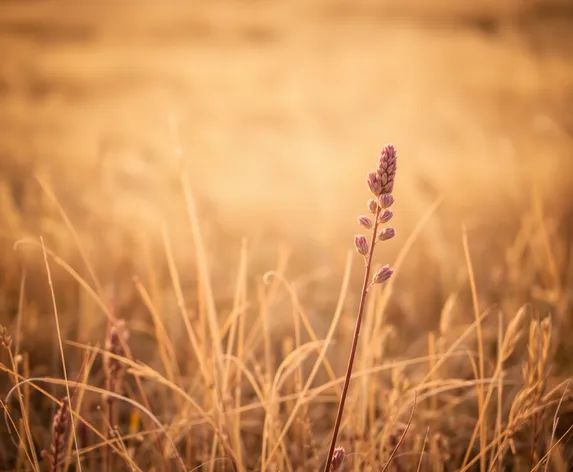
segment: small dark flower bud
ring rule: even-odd
[[[331,471],[335,471],[339,469],[342,465],[343,461],[344,461],[345,451],[343,447],[336,447],[333,454],[331,464]]]

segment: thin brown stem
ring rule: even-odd
[[[107,423],[108,421],[107,430],[108,428],[107,435],[108,439],[110,442],[113,440],[114,422],[114,400],[110,397],[106,400],[107,406],[107,416],[108,414]],[[113,471],[113,452],[110,447],[106,447],[107,451],[105,467],[105,470],[109,472]],[[109,390],[112,391],[113,387]]]
[[[405,438],[406,435],[411,425],[414,413],[416,408],[417,402],[417,391],[413,391],[415,395],[413,404],[409,418],[406,426],[399,440],[391,453],[389,458],[381,472],[386,472],[388,469],[397,452]]]
[[[329,451],[325,465],[324,472],[330,472],[331,464],[340,427],[351,376],[358,343],[363,316],[366,299],[370,284],[369,283],[372,261],[376,240],[379,212],[380,214],[380,206],[376,211],[370,246],[365,271],[362,290],[355,327],[352,344],[346,371],[345,379],[341,396]]]

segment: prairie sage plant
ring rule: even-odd
[[[324,471],[329,472],[338,469],[341,465],[341,454],[334,454],[341,449],[336,448],[336,444],[354,363],[367,294],[373,285],[384,283],[392,276],[393,270],[389,265],[385,265],[380,268],[371,276],[374,251],[377,244],[395,237],[395,230],[390,227],[383,226],[391,220],[393,213],[390,209],[394,201],[392,193],[396,174],[396,162],[397,158],[394,146],[387,145],[382,149],[376,170],[369,173],[367,179],[368,187],[374,197],[369,199],[367,204],[370,215],[363,215],[358,217],[358,223],[365,229],[370,231],[370,243],[365,235],[361,234],[355,235],[354,244],[358,253],[364,257],[365,263],[365,273],[350,353],[343,388],[341,395],[329,450]]]

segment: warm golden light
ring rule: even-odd
[[[1,355],[7,377],[0,382],[2,400],[16,383],[15,371],[24,376],[64,379],[58,345],[61,340],[67,359],[67,379],[127,396],[151,411],[169,431],[157,433],[157,424],[134,406],[94,390],[85,392],[85,417],[101,436],[78,423],[74,440],[90,442],[82,450],[113,437],[96,408],[103,408],[125,436],[132,429],[143,436],[125,438],[126,460],[118,446],[83,450],[83,470],[112,470],[136,462],[142,470],[191,469],[216,457],[232,457],[237,465],[226,470],[322,470],[336,410],[363,279],[362,255],[368,255],[370,240],[356,234],[374,227],[380,192],[393,199],[383,204],[379,222],[393,221],[375,239],[383,243],[380,258],[386,264],[366,310],[355,369],[361,379],[352,384],[334,461],[342,470],[382,470],[390,457],[400,470],[416,470],[424,443],[427,456],[420,470],[475,462],[485,470],[497,470],[498,464],[530,471],[549,449],[551,420],[563,389],[549,397],[549,391],[570,374],[560,356],[567,358],[572,349],[564,344],[571,329],[571,232],[573,228],[573,9],[565,0],[459,2],[453,1],[6,2],[0,4],[0,321],[16,363]],[[21,426],[18,399],[9,400],[9,411],[22,438],[20,449],[0,430],[0,470],[35,460],[29,451],[29,433],[38,449],[51,450],[45,439],[56,432],[61,446],[76,398],[59,406],[27,390],[32,433]],[[384,145],[393,143],[400,159],[398,177],[392,190],[375,192],[376,198],[368,201],[368,177]],[[147,365],[121,363],[99,354],[94,365],[81,363],[94,345]],[[496,405],[517,386],[535,384],[537,397]],[[527,320],[522,328],[528,346],[504,335],[526,305]],[[304,390],[325,338],[330,342],[313,384]],[[109,342],[121,319],[125,346]],[[542,415],[518,416],[536,405],[552,405]],[[553,363],[552,377],[540,378],[535,368]],[[517,436],[527,430],[540,436],[523,446]],[[398,369],[385,363],[416,359],[417,365]],[[47,388],[58,399],[66,390],[51,380]],[[55,335],[54,310],[62,326],[62,339]],[[569,445],[554,449],[566,463]],[[466,349],[465,358],[458,352],[446,360],[447,349]],[[406,422],[416,394],[412,424]],[[338,305],[338,327],[330,326]],[[514,355],[500,362],[501,349]]]

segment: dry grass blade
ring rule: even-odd
[[[568,384],[566,388],[565,388],[557,406],[553,419],[553,424],[552,428],[550,441],[549,445],[549,449],[547,453],[547,459],[545,459],[545,466],[544,471],[548,472],[549,465],[551,456],[551,451],[553,450],[553,446],[556,432],[559,421],[559,417],[558,415],[562,405],[562,403],[568,391]],[[543,463],[543,460],[540,460],[538,464],[539,465]]]
[[[527,312],[527,307],[522,307],[511,321],[507,329],[502,342],[502,346],[497,364],[492,377],[494,381],[498,378],[501,383],[501,377],[503,370],[504,364],[513,352],[518,341],[521,335],[520,329]],[[482,407],[479,413],[478,419],[475,426],[467,448],[463,463],[466,464],[469,458],[473,445],[486,414],[493,394],[493,390],[495,386],[493,381],[483,399]],[[483,451],[484,447],[482,444],[481,448]]]
[[[297,315],[303,323],[306,331],[310,337],[312,342],[318,342],[318,338],[314,330],[311,325],[309,320],[300,304],[294,287],[287,281],[283,275],[275,271],[270,271],[265,273],[264,278],[265,283],[269,284],[271,277],[276,278],[281,281],[286,288],[292,301],[296,313],[294,316],[296,320]],[[331,380],[336,378],[334,371],[331,364],[326,356],[323,360],[325,369]]]
[[[306,396],[322,362],[328,347],[332,340],[342,312],[342,310],[337,307],[331,323],[322,348],[307,379],[301,392],[295,395],[296,403],[278,438],[275,446],[270,452],[267,461],[271,459],[277,451],[278,445],[283,439],[295,418],[297,413],[303,404],[303,400]],[[346,269],[345,273],[343,287],[347,286],[348,281],[347,278],[350,272],[350,260],[351,254],[348,254]],[[331,384],[326,386],[330,388]],[[330,382],[333,384],[336,382]]]
[[[573,431],[573,425],[571,425],[561,436],[549,449],[546,453],[540,460],[531,470],[531,472],[534,472],[539,469],[542,463],[548,459],[552,451]]]
[[[79,273],[60,257],[55,254],[44,245],[33,240],[27,239],[22,239],[14,242],[14,250],[16,250],[23,245],[31,245],[39,247],[42,251],[44,253],[49,256],[53,261],[71,275],[86,292],[106,316],[109,319],[111,319],[111,313],[109,309],[96,292],[88,283],[85,279],[81,277]]]
[[[4,419],[7,430],[13,443],[18,449],[22,448],[29,464],[33,467],[35,471],[40,471],[40,467],[34,446],[27,417],[27,412],[23,404],[22,396],[20,392],[18,378],[18,372],[5,368],[4,370],[8,373],[14,375],[15,384],[18,386],[17,391],[24,424],[25,442],[19,430],[10,414],[7,405],[9,398],[7,398],[1,403],[4,411]],[[3,344],[6,346],[6,334],[2,332],[1,336]],[[16,434],[17,441],[13,438],[12,434]],[[1,326],[0,331],[5,329]],[[28,444],[26,448],[26,440]]]
[[[420,453],[420,457],[418,465],[416,472],[420,472],[421,470],[422,465],[426,448],[428,440],[429,428],[428,428],[424,436],[424,439],[421,452]]]
[[[386,472],[390,466],[399,448],[404,440],[409,429],[411,425],[413,417],[417,404],[417,391],[414,391],[414,400],[411,411],[410,416],[408,420],[405,428],[403,432],[396,445],[392,451],[388,460],[381,472]]]
[[[200,348],[199,342],[190,322],[190,317],[186,307],[180,280],[179,274],[176,267],[174,257],[166,228],[163,225],[162,232],[164,247],[168,265],[169,272],[173,288],[175,292],[177,303],[188,338],[198,363],[200,371],[205,382],[210,383],[211,377]]]
[[[175,352],[166,330],[165,326],[160,315],[157,311],[149,294],[141,282],[136,278],[134,283],[139,294],[152,316],[153,324],[155,328],[155,332],[161,360],[168,379],[173,382],[176,374],[174,371],[177,365]]]
[[[57,339],[60,351],[61,360],[65,383],[66,395],[68,399],[72,399],[68,380],[66,363],[64,353],[63,344],[60,327],[56,302],[56,300],[47,253],[45,248],[43,239],[40,238],[44,259],[53,305],[53,311],[57,335]],[[74,421],[72,421],[72,434],[76,451],[80,450],[79,449],[75,425]],[[81,461],[78,455],[77,460],[78,470],[81,472],[82,468]]]
[[[6,398],[7,402],[14,392],[23,384],[30,384],[37,390],[54,402],[58,401],[46,391],[34,384],[41,382],[52,385],[70,386],[75,389],[88,391],[103,396],[108,396],[120,401],[122,401],[136,408],[146,415],[155,425],[160,433],[166,437],[173,447],[175,446],[165,428],[156,416],[143,405],[127,397],[107,390],[102,388],[95,387],[91,385],[73,381],[66,381],[61,379],[44,377],[36,377],[22,380],[7,393]],[[70,413],[78,420],[87,427],[103,441],[102,446],[109,446],[113,448],[115,453],[123,457],[125,461],[133,466],[132,459],[128,456],[124,456],[121,450],[115,447],[109,439],[105,437],[92,425],[71,408]],[[181,470],[186,470],[185,464],[180,460]]]
[[[56,207],[65,223],[65,224],[72,236],[77,248],[95,287],[99,297],[103,297],[104,291],[101,283],[98,278],[94,269],[88,258],[80,238],[67,214],[59,201],[45,180],[38,175],[34,177],[48,198]]]
[[[472,296],[473,307],[476,324],[476,328],[478,351],[479,378],[483,379],[485,374],[484,338],[482,329],[475,277],[469,247],[468,237],[466,228],[464,226],[463,231],[463,247],[467,265]],[[481,384],[478,388],[478,410],[480,413],[480,419],[478,423],[479,429],[480,447],[483,451],[487,442],[487,423],[485,398],[485,394]],[[485,472],[486,464],[485,459],[480,461],[480,468],[481,472]],[[464,459],[464,464],[467,460],[473,444],[471,442],[467,449],[466,456]]]

